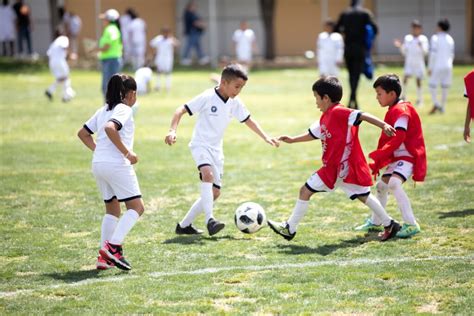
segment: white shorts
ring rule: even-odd
[[[413,171],[413,164],[409,162],[402,160],[398,160],[388,165],[385,171],[382,176],[391,176],[392,174],[396,174],[406,181],[412,175]]]
[[[222,151],[215,150],[201,146],[190,146],[191,153],[198,169],[199,169],[203,166],[210,166],[212,169],[214,179],[213,182],[214,187],[219,189],[221,188],[224,166],[224,156]]]
[[[173,68],[173,60],[167,59],[169,60],[162,59],[164,60],[156,60],[155,62],[157,69],[158,72],[161,73],[168,73],[172,72]]]
[[[414,65],[406,64],[404,68],[404,74],[405,76],[414,77],[419,79],[423,79],[425,74],[425,66],[423,65]]]
[[[136,198],[141,198],[141,193],[136,175],[133,166],[129,165],[105,163],[92,163],[92,171],[95,177],[99,189],[102,194],[103,199],[105,203],[111,202],[115,197],[121,202],[132,200]]]
[[[69,77],[70,70],[68,65],[66,61],[65,60],[61,60],[51,63],[49,63],[49,67],[51,72],[56,79],[64,79]]]
[[[326,186],[317,173],[316,171],[305,183],[306,188],[313,192],[332,192],[337,188],[341,188],[341,190],[345,192],[348,197],[353,200],[360,196],[368,196],[370,193],[370,186],[362,186],[343,182],[343,178],[340,178],[336,181],[334,189],[330,189],[330,188]]]
[[[433,70],[429,79],[429,85],[431,88],[435,88],[439,85],[441,85],[441,87],[446,88],[450,87],[452,82],[452,71],[451,67],[446,69],[441,69],[439,70],[435,69]]]

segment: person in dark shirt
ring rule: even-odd
[[[196,50],[197,56],[200,64],[207,64],[209,61],[209,57],[204,55],[200,43],[202,34],[206,26],[204,22],[197,13],[197,8],[195,3],[196,2],[192,0],[187,3],[183,16],[184,26],[184,32],[186,37],[186,41],[183,54],[181,61],[181,65],[191,65],[192,61],[190,55],[193,48]]]
[[[345,63],[349,73],[349,78],[351,91],[350,96],[350,100],[348,104],[349,108],[359,109],[356,96],[360,76],[364,69],[364,65],[367,46],[366,45],[366,35],[367,26],[371,26],[374,37],[378,33],[378,28],[374,20],[370,11],[364,8],[359,4],[359,0],[351,0],[351,6],[344,11],[340,16],[335,28],[336,31],[342,33],[344,36],[345,49],[344,54]]]
[[[31,33],[31,24],[30,11],[30,7],[21,0],[19,0],[12,6],[15,12],[17,17],[17,29],[18,51],[19,54],[23,54],[23,42],[25,39],[27,46],[28,54],[32,56]]]

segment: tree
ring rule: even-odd
[[[274,20],[275,4],[276,0],[259,0],[260,9],[263,20],[263,22],[265,33],[265,59],[269,60],[273,60],[275,57],[274,32]]]

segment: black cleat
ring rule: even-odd
[[[210,218],[207,224],[207,228],[210,236],[212,236],[216,234],[220,231],[225,227],[225,224],[218,221],[213,218]]]
[[[49,100],[50,101],[54,100],[53,99],[53,97],[51,93],[47,90],[45,91],[45,95]]]
[[[401,227],[399,223],[393,220],[391,220],[391,224],[385,227],[384,226],[384,231],[381,236],[381,240],[379,241],[386,241],[396,236],[397,232],[401,229]]]
[[[175,233],[179,235],[198,235],[203,233],[203,231],[194,227],[192,224],[186,227],[182,228],[179,223],[178,223],[175,230]]]

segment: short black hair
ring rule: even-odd
[[[378,87],[380,87],[388,93],[389,92],[393,91],[397,94],[397,99],[400,95],[402,89],[399,77],[395,74],[387,74],[377,78],[373,85],[374,89]]]
[[[342,99],[343,91],[342,85],[336,76],[323,76],[314,83],[312,87],[313,92],[315,92],[322,98],[325,94],[329,97],[332,102],[338,102]]]
[[[444,19],[439,20],[437,26],[438,24],[438,27],[445,32],[449,31],[450,27],[450,23],[448,19],[444,18]]]
[[[225,67],[224,68],[221,74],[221,80],[223,80],[230,81],[235,79],[240,78],[246,81],[248,80],[248,76],[247,72],[241,65],[237,63],[232,63],[234,64],[230,64]]]

